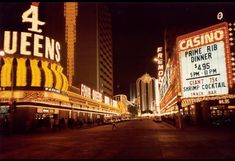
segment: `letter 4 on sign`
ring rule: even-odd
[[[46,22],[39,21],[38,18],[38,7],[33,5],[31,5],[29,9],[22,14],[22,22],[31,22],[32,26],[32,27],[27,29],[30,31],[32,31],[40,33],[43,31],[37,27],[40,25],[44,25],[45,23]],[[32,17],[28,17],[31,15],[32,15]]]

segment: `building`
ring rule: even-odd
[[[157,80],[153,77],[146,73],[136,80],[136,89],[138,102],[139,108],[139,114],[137,114],[141,116],[144,115],[152,115],[157,113],[160,111],[157,111],[157,107],[158,99],[160,98],[157,98],[158,94],[156,93],[160,92],[158,90],[158,84]]]
[[[80,3],[78,8],[79,12],[78,17],[78,29],[77,36],[78,40],[77,44],[76,59],[75,67],[76,83],[81,84],[85,84],[90,87],[98,91],[107,96],[112,97],[113,95],[113,76],[112,39],[112,35],[111,14],[108,6],[100,3],[99,4],[93,3]]]
[[[46,118],[54,117],[58,119],[59,113],[59,108],[63,109],[62,104],[70,102],[66,93],[68,89],[68,81],[63,71],[63,67],[60,63],[62,52],[61,47],[63,46],[58,39],[60,37],[54,37],[52,33],[48,34],[50,30],[45,30],[44,26],[51,25],[46,23],[46,19],[39,19],[38,15],[39,11],[39,3],[33,2],[30,4],[11,4],[13,8],[9,8],[9,12],[14,9],[12,12],[12,16],[6,16],[7,18],[3,19],[3,23],[5,23],[5,28],[2,28],[0,32],[1,38],[1,48],[5,54],[0,56],[0,100],[1,108],[4,112],[0,114],[2,120],[2,116],[7,117],[11,120],[14,129],[20,130],[24,128],[29,128],[28,122],[31,122],[37,118],[41,118],[42,114]],[[48,11],[49,7],[43,6],[41,11]],[[7,10],[7,6],[2,7]],[[57,15],[64,12],[58,12]],[[29,18],[32,13],[33,16]],[[15,23],[11,23],[12,20]]]
[[[80,89],[74,86],[70,86],[67,76],[64,69],[66,66],[66,57],[71,59],[74,55],[66,56],[66,50],[65,35],[67,36],[66,41],[73,37],[71,42],[67,41],[67,45],[73,46],[75,40],[73,36],[73,32],[74,26],[66,27],[67,34],[65,34],[65,17],[66,9],[64,9],[64,3],[45,3],[34,2],[30,3],[9,3],[0,6],[1,10],[5,11],[1,16],[0,43],[0,125],[7,119],[9,124],[8,129],[15,131],[20,131],[40,129],[42,127],[51,128],[61,120],[82,119],[84,123],[90,123],[96,120],[101,120],[105,117],[119,114],[120,110],[116,101],[111,98],[89,88],[85,86]],[[72,62],[68,62],[68,68],[71,66]],[[75,22],[72,19],[70,26]],[[4,13],[12,13],[8,15]],[[72,74],[69,78],[73,78]],[[0,131],[2,132],[2,125]]]
[[[234,107],[235,103],[234,98],[235,98],[234,91],[234,63],[233,39],[229,38],[233,35],[232,27],[232,23],[223,22],[218,24],[199,30],[182,35],[177,37],[174,50],[169,54],[170,56],[167,62],[164,75],[164,82],[160,87],[160,102],[161,112],[168,121],[172,121],[174,125],[181,128],[185,125],[222,125],[235,123],[235,112]],[[196,39],[200,37],[197,41],[198,44],[195,44]],[[194,43],[190,44],[193,39]]]
[[[127,96],[122,94],[118,94],[120,95],[116,95],[112,98],[117,101],[120,107],[122,107],[122,111],[124,111],[121,113],[127,113],[128,111],[128,107],[130,103],[129,102],[127,99]]]
[[[137,97],[136,94],[136,83],[131,83],[130,86],[130,101],[133,102],[135,101]]]

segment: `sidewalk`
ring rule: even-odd
[[[167,126],[173,128],[185,131],[201,131],[216,132],[230,132],[235,133],[235,125],[218,126],[208,125],[184,125],[184,127],[180,128],[178,128],[170,123],[164,121],[160,122]]]
[[[171,128],[173,128],[177,129],[178,128],[173,125],[167,122],[163,121],[161,122],[159,122]]]
[[[15,132],[8,133],[7,131],[0,131],[0,136],[7,136],[20,135],[24,135],[31,134],[29,135],[39,134],[43,134],[56,133],[67,132],[73,130],[79,130],[91,128],[99,126],[107,125],[106,124],[94,125],[89,125],[85,124],[81,127],[75,126],[72,128],[66,127],[54,129],[52,129],[49,127],[43,127],[32,130],[27,131]]]

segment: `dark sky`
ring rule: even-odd
[[[163,35],[164,30],[171,31],[173,41],[176,36],[204,28],[218,23],[222,21],[217,20],[217,13],[221,11],[224,15],[223,21],[232,22],[235,22],[235,2],[228,2],[224,3],[220,2],[196,2],[173,2],[161,3],[153,2],[149,3],[137,2],[133,2],[129,3],[125,2],[109,2],[112,11],[113,45],[114,89],[114,94],[125,94],[129,97],[129,87],[130,83],[135,82],[137,78],[148,72],[151,76],[156,77],[156,64],[154,64],[152,60],[155,54],[156,48],[163,45],[164,40]],[[42,2],[40,5],[40,20],[47,22],[46,26],[43,30],[44,34],[61,42],[62,46],[65,46],[64,37],[63,2]],[[5,2],[0,4],[1,13],[0,16],[1,31],[8,30],[27,31],[26,26],[30,24],[22,24],[21,19],[21,14],[30,7],[30,2],[24,3],[7,3]],[[62,64],[67,59],[63,58],[61,61]],[[3,44],[1,38],[0,40],[0,44]]]
[[[60,61],[64,64],[66,60],[65,57],[64,59],[66,50],[65,46],[65,39],[64,37],[65,33],[64,29],[65,27],[64,22],[63,3],[61,2],[45,3],[47,2],[40,2],[39,9],[39,20],[45,22],[46,22],[45,25],[39,27],[43,30],[41,34],[54,39],[55,41],[59,41],[61,45],[61,53],[62,60]],[[27,28],[31,28],[31,23],[28,22],[22,23],[22,14],[27,10],[30,8],[31,2],[11,2],[7,3],[7,2],[2,3],[1,1],[0,6],[0,12],[1,10],[0,17],[0,49],[3,48],[3,43],[4,31],[17,31],[28,32]],[[32,39],[29,40],[32,41]],[[19,49],[19,44],[18,47]]]
[[[159,3],[155,2],[149,3],[135,3],[111,3],[113,26],[113,44],[114,66],[114,94],[122,93],[127,95],[129,100],[129,88],[130,83],[134,82],[141,76],[146,73],[149,73],[152,77],[156,77],[156,64],[154,64],[152,60],[155,54],[156,48],[163,45],[164,40],[163,35],[165,29],[171,31],[173,41],[177,36],[198,30],[224,21],[231,22],[235,22],[235,2],[229,2],[224,3],[220,2],[196,2],[177,2]],[[223,12],[223,18],[221,21],[217,19],[217,12]]]

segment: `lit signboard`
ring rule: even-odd
[[[157,71],[158,73],[157,74],[159,82],[159,84],[163,83],[164,70],[163,57],[163,47],[158,47],[157,50]]]
[[[108,105],[110,105],[110,98],[108,96],[104,96],[104,103]]]
[[[161,84],[159,88],[160,98],[161,99],[165,94],[169,88],[170,84],[170,58],[166,66],[166,69],[165,70],[163,79]]]
[[[81,95],[86,97],[91,98],[91,89],[85,85],[83,84],[81,84]]]
[[[117,101],[115,100],[113,100],[113,107],[118,107]]]
[[[97,101],[102,102],[102,94],[97,91],[93,90],[92,91],[92,99],[96,100]]]
[[[46,58],[58,62],[60,62],[61,57],[60,55],[60,51],[61,47],[59,42],[47,36],[41,35],[42,31],[41,27],[46,23],[39,20],[38,7],[36,3],[33,3],[28,10],[25,11],[22,15],[22,23],[25,23],[30,24],[28,30],[30,32],[9,31],[4,31],[3,36],[3,41],[4,39],[3,45],[3,49],[5,53],[10,55],[19,54],[23,56],[31,56],[41,58]]]
[[[219,95],[228,94],[228,61],[227,63],[229,53],[228,38],[228,27],[226,22],[225,22],[191,33],[181,36],[177,37],[177,48],[179,56],[180,61],[181,83],[182,97],[199,97],[204,96]]]
[[[2,63],[0,63],[0,87],[4,87],[4,90],[19,89],[31,90],[37,88],[38,90],[42,90],[41,86],[46,90],[65,94],[61,92],[66,92],[68,88],[68,82],[67,78],[63,73],[63,68],[60,63],[62,47],[57,39],[62,36],[58,36],[62,28],[60,27],[53,27],[56,21],[51,22],[50,19],[51,14],[47,14],[48,8],[52,9],[51,6],[43,5],[41,11],[46,16],[40,16],[39,2],[32,2],[30,6],[26,3],[22,4],[17,4],[2,5],[1,8],[6,13],[12,13],[1,17],[0,26],[0,49],[4,50],[5,54],[2,58]],[[62,41],[61,37],[59,41]]]

